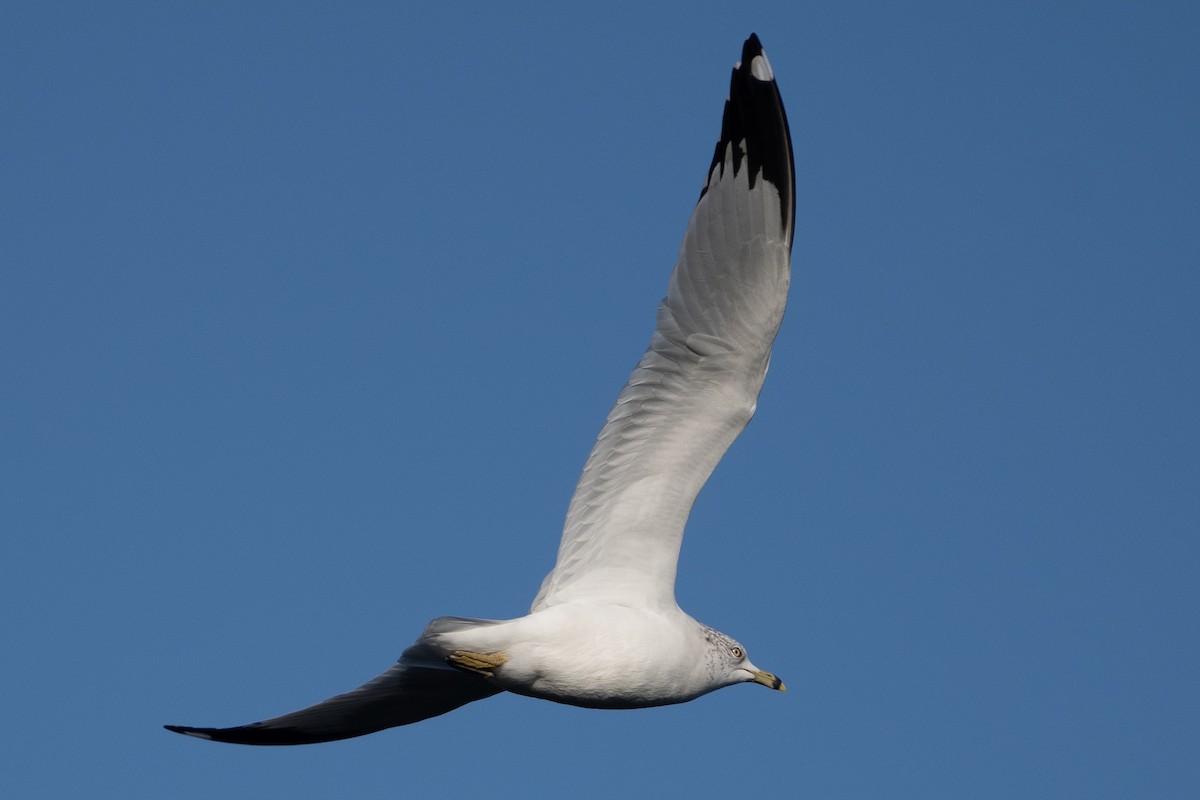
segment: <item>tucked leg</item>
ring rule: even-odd
[[[466,671],[473,672],[489,678],[493,677],[493,670],[504,664],[507,660],[507,656],[502,652],[494,652],[484,653],[469,651],[454,651],[446,657],[446,661],[453,666]]]

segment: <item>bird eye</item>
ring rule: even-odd
[[[730,650],[731,655],[735,658],[740,659],[744,657],[744,652],[742,648],[738,646],[733,646]]]

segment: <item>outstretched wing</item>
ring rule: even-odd
[[[168,730],[201,738],[230,743],[257,745],[291,745],[316,743],[356,737],[391,727],[408,724],[449,712],[467,703],[488,697],[502,691],[477,674],[451,668],[431,646],[419,642],[406,650],[396,665],[355,690],[335,696],[315,705],[261,722],[229,728],[209,728],[166,725]]]
[[[556,566],[544,581],[532,610],[580,599],[604,599],[648,607],[673,605],[675,573],[685,523],[697,494],[727,449],[751,418],[766,373],[771,347],[784,314],[794,222],[794,171],[788,124],[774,77],[757,37],[752,34],[733,73],[719,140],[699,202],[693,211],[650,345],[621,392],[591,452],[570,504]]]

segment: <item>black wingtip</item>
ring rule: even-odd
[[[343,731],[317,733],[303,730],[294,726],[276,727],[261,723],[225,728],[210,728],[170,725],[163,726],[166,730],[197,738],[224,743],[261,746],[286,746],[321,743],[360,736],[378,729],[347,729]]]
[[[744,42],[741,59],[734,69],[731,78],[729,96],[724,108],[721,132],[701,197],[706,193],[714,171],[718,169],[717,176],[723,176],[726,150],[733,144],[733,171],[736,176],[745,165],[749,172],[749,186],[753,188],[760,174],[764,180],[776,187],[781,201],[781,225],[787,241],[791,244],[795,218],[794,165],[789,124],[774,76],[758,36],[753,33]]]
[[[167,730],[173,732],[198,738],[213,739],[209,731],[215,729],[204,729],[185,726],[169,725],[162,726]]]

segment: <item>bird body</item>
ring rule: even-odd
[[[559,604],[516,619],[472,627],[466,625],[444,632],[438,630],[440,620],[434,620],[421,639],[448,657],[456,652],[503,653],[506,661],[490,669],[492,683],[506,690],[531,697],[591,708],[636,708],[684,702],[744,678],[736,672],[726,684],[713,679],[725,674],[722,663],[710,660],[707,655],[717,632],[697,622],[679,608],[652,609],[581,602]],[[744,672],[752,676],[761,671],[746,662]]]

